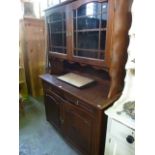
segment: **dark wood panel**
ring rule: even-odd
[[[64,137],[80,151],[84,155],[104,155],[104,149],[106,130],[107,118],[104,113],[104,110],[113,104],[120,96],[123,88],[124,74],[128,42],[127,41],[128,31],[130,24],[130,14],[131,0],[124,1],[120,0],[115,1],[113,0],[79,0],[77,1],[69,1],[46,10],[46,15],[48,18],[51,13],[58,12],[65,12],[66,18],[66,54],[49,51],[48,52],[48,58],[51,66],[49,66],[50,74],[45,74],[41,76],[43,83],[45,95],[47,91],[52,97],[52,99],[48,97],[47,103],[57,103],[50,105],[48,109],[53,115],[46,116],[59,128]],[[57,79],[58,76],[71,72],[94,79],[97,82],[80,89],[62,81]],[[108,12],[101,17],[100,21],[96,20],[83,19],[79,25],[78,24],[77,19],[81,19],[88,13],[78,13],[77,9],[81,7],[87,8],[84,5],[90,2],[100,2],[95,7],[99,6],[101,11]],[[98,38],[96,33],[92,38],[89,34],[86,38],[81,35],[80,40],[78,35],[74,36],[75,34],[90,31],[91,34],[97,30],[99,34]],[[91,54],[82,53],[74,55],[75,48],[81,48],[86,53],[88,48]],[[104,55],[100,52],[96,55],[92,54],[94,50],[103,51]],[[101,2],[108,2],[108,5],[104,4],[104,10],[102,7]],[[99,10],[93,9],[97,12],[91,14],[96,15]],[[93,42],[95,37],[99,42]],[[74,24],[73,20],[79,15]],[[77,25],[79,29],[75,32]],[[94,25],[91,25],[94,20]],[[85,25],[81,24],[83,21]],[[53,108],[55,112],[52,112]]]
[[[80,110],[74,106],[70,104],[66,104],[68,105],[65,105],[64,114],[64,123],[65,133],[67,134],[67,138],[69,138],[81,151],[82,152],[86,155],[90,155],[93,153],[91,153],[93,141],[93,130],[94,126],[93,123],[94,123],[92,118],[86,113],[81,110]]]
[[[52,94],[48,92],[46,92],[45,95],[45,104],[46,118],[49,122],[55,126],[55,127],[60,128],[61,124],[60,119],[60,100],[57,98]]]
[[[41,76],[40,77],[46,82],[47,82],[53,86],[66,92],[67,92],[72,95],[81,100],[82,100],[88,104],[89,104],[95,107],[96,108],[105,108],[104,106],[104,102],[106,101],[109,89],[110,84],[111,83],[107,80],[100,79],[100,82],[97,78],[95,84],[89,86],[82,89],[77,88],[61,81],[62,80],[57,79],[55,75],[46,74]],[[103,107],[100,107],[100,105],[101,103]]]

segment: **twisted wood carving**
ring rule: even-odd
[[[131,9],[132,1],[134,0],[115,0],[114,11],[114,23],[113,28],[112,45],[111,58],[112,60],[110,66],[110,72],[109,72],[111,79],[111,84],[108,96],[108,98],[110,98],[119,93],[123,90],[125,73],[125,64],[127,60],[127,51],[129,40],[128,31],[131,25]]]

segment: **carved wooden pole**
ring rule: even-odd
[[[123,90],[125,73],[125,66],[127,59],[127,51],[129,40],[128,31],[131,25],[131,9],[132,1],[134,0],[113,0],[115,1],[114,10],[114,23],[113,27],[112,46],[112,60],[110,66],[110,70],[111,84],[108,96],[108,98],[110,98],[119,93]]]

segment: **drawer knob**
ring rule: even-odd
[[[134,137],[130,135],[129,134],[126,138],[126,141],[131,144],[134,142]]]

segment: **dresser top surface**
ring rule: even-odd
[[[98,109],[102,108],[100,106],[101,104],[103,109],[104,107],[104,103],[107,99],[108,94],[110,85],[110,81],[109,80],[99,79],[101,80],[96,80],[96,82],[83,88],[76,88],[76,87],[62,81],[58,79],[56,75],[45,74],[40,76],[40,78],[44,81],[56,87],[57,87],[62,90],[82,100],[87,103],[92,105],[93,106],[100,108]]]

